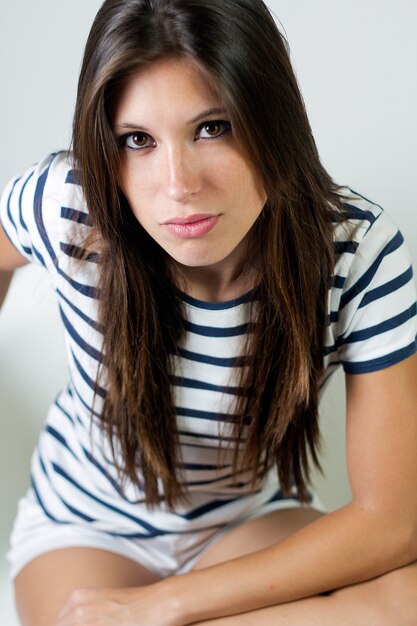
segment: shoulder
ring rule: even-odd
[[[28,213],[32,211],[42,211],[45,202],[63,205],[68,201],[80,204],[86,212],[85,203],[83,199],[79,182],[80,177],[74,164],[72,153],[65,151],[51,153],[9,181],[2,194],[2,204],[6,209],[11,221],[15,217],[13,213]]]
[[[18,252],[30,261],[34,261],[46,266],[56,263],[62,248],[62,243],[79,236],[84,237],[85,232],[80,232],[90,225],[88,210],[79,181],[79,176],[70,152],[57,152],[47,156],[18,176],[11,180],[4,190],[0,205],[0,217],[4,231]]]
[[[410,255],[402,235],[394,221],[380,206],[353,192],[345,197],[345,220],[335,226],[335,241],[336,259],[333,281],[329,301],[329,321],[327,343],[327,354],[340,361],[348,373],[359,373],[372,371],[386,367],[411,354],[416,350],[417,319],[416,314],[416,294]]]
[[[380,205],[349,189],[344,189],[344,218],[342,222],[335,224],[334,231],[334,238],[336,258],[335,275],[339,276],[339,282],[342,277],[350,282],[357,279],[364,272],[376,263],[381,264],[386,256],[391,255],[390,262],[395,260],[395,252],[400,249],[403,256],[408,254],[404,243],[404,239],[395,222],[392,218]]]
[[[72,153],[63,151],[48,155],[35,166],[34,173],[34,178],[37,188],[36,192],[39,199],[55,201],[62,205],[67,201],[77,203],[86,211],[85,203],[82,197],[80,182],[80,177],[75,165]]]
[[[343,221],[336,224],[334,229],[335,241],[341,243],[349,241],[353,244],[351,248],[356,250],[365,238],[388,237],[398,230],[392,219],[382,206],[368,199],[349,188],[344,188],[342,201],[344,210]]]

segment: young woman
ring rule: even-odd
[[[24,626],[139,626],[315,624],[417,624],[417,498],[411,497],[417,478],[416,304],[410,260],[401,235],[381,208],[348,189],[336,187],[320,163],[285,44],[262,0],[105,0],[92,27],[81,72],[75,116],[72,153],[52,154],[8,185],[2,198],[0,255],[3,293],[13,270],[27,261],[41,263],[52,276],[66,333],[70,380],[51,408],[32,461],[32,487],[20,503],[9,552],[20,618]],[[345,369],[347,385],[347,456],[353,501],[334,513],[322,514],[308,485],[310,457],[317,464],[319,392],[339,364]]]

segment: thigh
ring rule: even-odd
[[[417,561],[362,583],[338,589],[333,594],[335,600],[362,605],[366,604],[381,607],[386,620],[384,624],[400,626],[414,626],[417,622]]]
[[[17,576],[15,580],[15,594],[18,613],[23,626],[52,626],[60,609],[71,592],[76,589],[84,587],[118,588],[125,587],[138,587],[155,582],[160,579],[155,575],[137,563],[117,554],[100,549],[92,548],[76,548],[72,547],[50,551],[39,556],[25,566]]]
[[[284,539],[293,533],[322,516],[323,514],[313,508],[305,507],[298,507],[275,511],[249,520],[230,530],[221,536],[218,541],[208,547],[193,569],[200,569],[265,548]]]

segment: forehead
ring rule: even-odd
[[[123,81],[114,96],[113,119],[125,117],[132,111],[145,114],[149,116],[161,110],[170,108],[179,111],[183,110],[185,115],[201,107],[217,107],[223,104],[220,90],[208,72],[191,60],[180,58],[170,58],[156,61],[141,68]]]

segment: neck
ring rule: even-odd
[[[240,297],[249,291],[256,285],[258,277],[258,272],[256,268],[252,263],[249,268],[247,263],[236,263],[236,259],[229,258],[221,261],[220,263],[208,266],[196,267],[177,265],[179,283],[179,287],[187,294],[199,300],[211,302],[219,302],[231,300]]]
[[[213,271],[210,271],[205,268],[193,268],[193,272],[182,273],[184,285],[183,290],[189,295],[199,300],[211,302],[219,302],[231,300],[237,298],[246,293],[255,286],[255,279],[254,272],[246,273],[233,277],[220,276]]]

